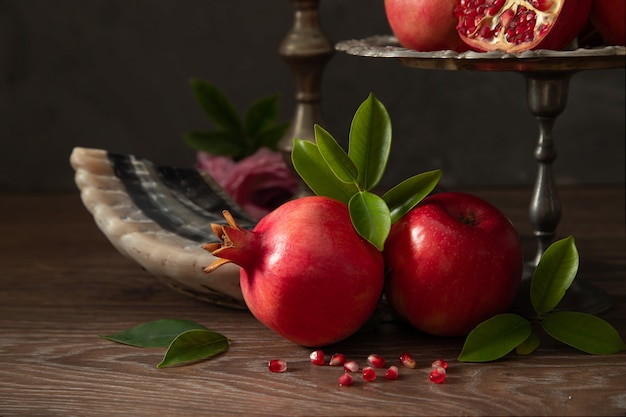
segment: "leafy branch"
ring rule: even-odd
[[[553,311],[557,306],[576,277],[579,265],[579,257],[574,238],[571,236],[555,242],[545,251],[533,274],[530,289],[531,304],[536,315],[529,320],[519,315],[509,313],[497,315],[477,326],[467,337],[458,359],[465,362],[487,362],[501,358],[515,349],[518,354],[523,355],[532,354],[540,345],[541,341],[534,327],[538,326],[555,339],[579,350],[591,354],[612,354],[625,350],[626,346],[615,328],[603,319],[590,314],[572,311]]]
[[[381,197],[372,192],[382,178],[387,166],[391,145],[392,132],[390,118],[385,106],[371,93],[356,111],[350,127],[348,153],[343,149],[332,135],[318,125],[315,126],[315,143],[295,138],[292,154],[293,165],[300,176],[315,194],[334,198],[348,205],[351,220],[357,232],[375,246],[382,251],[392,224],[413,208],[434,189],[442,175],[441,170],[427,172],[411,177],[391,189]]]
[[[276,152],[278,143],[285,134],[289,126],[289,122],[281,123],[276,123],[279,112],[279,95],[271,95],[254,101],[248,108],[244,115],[240,117],[232,103],[223,92],[211,83],[198,79],[191,79],[190,83],[196,99],[204,112],[217,127],[214,131],[192,131],[185,134],[184,139],[191,148],[212,154],[232,157],[236,161],[253,154],[261,147],[266,147]]]

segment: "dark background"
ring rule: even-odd
[[[0,189],[27,191],[75,189],[68,156],[74,146],[92,147],[139,155],[160,163],[191,167],[195,155],[181,139],[184,131],[212,127],[192,95],[187,79],[197,77],[210,81],[226,92],[241,112],[255,98],[281,92],[281,119],[286,120],[293,116],[293,86],[290,72],[276,50],[292,23],[292,6],[288,0],[238,0],[218,1],[196,0],[0,0],[0,155]],[[409,176],[438,167],[444,170],[443,182],[448,185],[471,186],[530,185],[535,179],[536,164],[532,156],[538,129],[526,106],[524,78],[516,73],[440,72],[405,68],[394,60],[355,57],[337,52],[328,65],[324,74],[322,107],[327,129],[345,145],[352,114],[370,92],[375,93],[391,113],[395,136],[389,168],[382,185],[388,187]],[[557,122],[554,133],[559,156],[554,166],[558,184],[624,184],[625,96],[624,69],[580,72],[573,77],[567,109]],[[322,27],[334,41],[389,33],[382,0],[323,0],[319,11]]]

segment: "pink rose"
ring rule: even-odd
[[[267,148],[260,148],[256,153],[236,162],[228,157],[211,155],[205,152],[198,152],[197,157],[198,168],[208,172],[243,209],[254,218],[259,219],[294,196],[298,189],[298,181],[283,159],[282,155]]]

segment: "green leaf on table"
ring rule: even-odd
[[[208,117],[217,125],[228,131],[242,131],[242,122],[235,108],[228,98],[217,88],[214,85],[203,80],[193,78],[190,82],[197,101]]]
[[[161,368],[177,365],[188,362],[206,359],[213,357],[228,350],[229,344],[229,340],[224,336],[218,333],[204,329],[193,329],[184,332],[177,336],[171,343],[161,362],[156,367]]]
[[[540,345],[540,339],[537,333],[531,329],[531,332],[529,336],[526,340],[516,347],[516,353],[520,355],[528,355],[534,352]]]
[[[360,105],[355,114],[350,129],[348,155],[358,169],[358,182],[361,190],[370,190],[378,184],[384,174],[390,153],[392,132],[390,117],[385,107],[373,94],[369,94],[368,98]]]
[[[596,316],[586,313],[567,311],[560,311],[547,316],[541,323],[542,328],[551,336],[560,341],[579,350],[591,354],[604,355],[617,353],[626,350],[626,346],[618,333],[614,327],[604,320]]]
[[[391,219],[388,207],[383,199],[377,195],[366,191],[361,191],[353,196],[348,203],[350,217],[354,227],[359,234],[375,246],[378,250],[382,251],[391,226]]]
[[[391,220],[392,224],[399,220],[413,208],[435,188],[439,181],[442,175],[442,170],[434,170],[410,177],[392,188],[382,196],[389,208],[391,215]]]
[[[317,145],[308,141],[295,138],[292,151],[292,161],[295,169],[303,180],[311,189],[315,194],[336,199],[347,204],[352,196],[360,191],[354,183],[345,183],[338,179],[325,161],[320,152]]]
[[[574,238],[570,236],[555,242],[549,246],[543,254],[536,268],[531,282],[530,293],[530,297],[532,305],[537,314],[540,316],[551,311],[556,307],[575,278],[578,270],[579,262],[579,257],[575,243]]]
[[[332,136],[319,125],[314,125],[315,135],[315,140],[321,155],[328,166],[337,178],[343,182],[348,183],[357,183],[358,179],[358,169],[348,155]]]
[[[105,339],[128,345],[140,347],[168,347],[176,337],[183,332],[193,329],[206,329],[206,327],[198,323],[192,321],[179,319],[163,319],[144,323],[116,334],[106,335],[99,336]]]
[[[486,362],[495,360],[503,357],[525,341],[531,335],[531,326],[529,321],[522,317],[515,314],[505,313],[493,317],[483,322],[470,332],[466,339],[458,360],[464,362]]]

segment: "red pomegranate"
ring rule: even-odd
[[[459,52],[469,49],[460,38],[456,30],[457,20],[453,13],[456,0],[385,0],[384,4],[388,22],[395,36],[403,47],[419,51],[454,50]]]
[[[480,51],[492,51],[499,50],[512,53],[538,49],[560,50],[566,48],[576,37],[584,27],[588,19],[592,0],[458,0],[453,13],[458,17],[457,31],[462,40],[473,49]]]
[[[626,0],[593,0],[590,16],[591,22],[602,38],[608,45],[626,45]]]
[[[225,212],[228,226],[212,225],[213,231],[223,242],[202,246],[219,258],[204,271],[209,272],[230,261],[241,267],[240,278],[241,291],[248,308],[258,320],[279,334],[297,344],[313,347],[323,346],[342,340],[360,329],[374,311],[382,294],[384,282],[384,262],[382,253],[358,234],[352,225],[346,204],[326,197],[312,196],[289,201],[263,217],[251,232],[239,227],[229,213]]]

